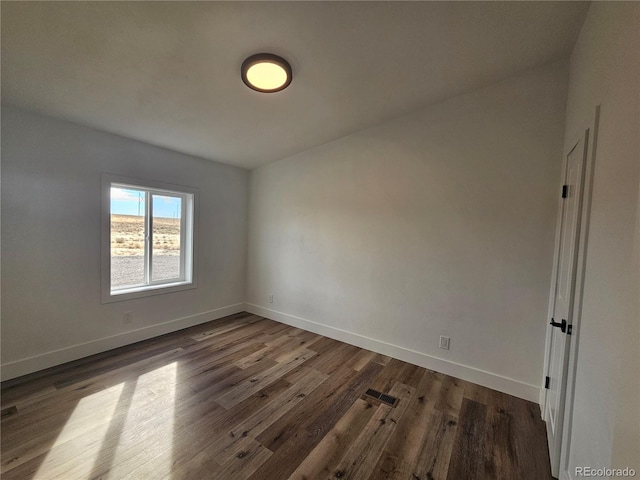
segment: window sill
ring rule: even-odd
[[[103,292],[102,300],[102,304],[123,301],[150,296],[170,293],[197,288],[196,282],[190,281],[188,282],[179,282],[157,285],[144,286],[124,289],[113,291]]]

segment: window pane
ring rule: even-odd
[[[153,234],[152,263],[152,282],[174,279],[179,280],[181,276],[181,261],[180,250],[182,199],[178,197],[152,194],[153,216],[152,222]]]
[[[144,261],[145,235],[145,192],[140,190],[125,188],[111,187],[111,199],[110,203],[111,219],[111,290],[145,284]]]

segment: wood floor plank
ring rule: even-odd
[[[540,410],[539,405],[510,396],[505,396],[509,411],[513,416],[513,426],[511,440],[517,461],[518,474],[522,477],[535,475],[539,478],[548,478],[551,474],[548,448],[532,448],[533,445],[540,445],[546,441],[546,432],[544,422],[540,422]]]
[[[484,468],[485,448],[486,406],[472,400],[464,399],[460,411],[457,431],[447,477],[450,480],[480,480],[485,478]]]
[[[318,357],[323,354],[334,350],[339,347],[342,342],[337,342],[339,341],[326,337],[322,337],[314,343],[312,347],[307,347],[310,349],[318,353]]]
[[[229,410],[223,408],[214,403],[218,410],[214,409],[209,413],[177,416],[174,430],[173,441],[171,447],[173,451],[173,467],[180,472],[186,464],[193,468],[192,459],[198,455],[202,459],[200,452],[208,450],[211,443],[238,430],[236,426],[255,412],[263,408],[291,386],[291,384],[282,379],[270,385]]]
[[[426,436],[420,449],[420,454],[413,469],[411,478],[418,480],[446,480],[447,478],[457,427],[457,420],[453,417],[446,414],[438,410],[434,410],[429,419]]]
[[[290,476],[290,480],[306,480],[324,477],[331,477],[336,470],[337,465],[346,450],[360,433],[376,410],[372,404],[359,398],[330,431],[325,435],[321,441],[302,462]]]
[[[490,394],[495,391],[489,389],[470,382],[459,380],[460,385],[463,387],[464,391],[463,395],[464,397],[486,405],[488,404]]]
[[[249,477],[254,480],[287,478],[301,462],[336,424],[366,389],[366,388],[379,373],[383,366],[372,363],[359,372],[344,368],[335,373],[326,381],[322,390],[318,389],[303,402],[256,438],[275,453],[261,468],[259,473]],[[332,386],[332,381],[338,384]]]
[[[252,314],[241,313],[2,383],[1,478],[9,480],[167,479],[300,480],[345,478],[399,480],[551,480],[545,428],[536,404]],[[363,393],[369,388],[400,397],[394,408]]]
[[[439,410],[448,415],[456,417],[461,410],[461,408],[464,398],[464,387],[459,379],[447,376],[444,376],[440,390],[439,396],[434,406],[435,409]]]
[[[375,352],[359,349],[359,351],[350,359],[344,365],[355,370],[359,371],[371,361],[372,361],[376,354]]]
[[[245,419],[234,425],[228,436],[222,436],[217,440],[213,441],[208,448],[209,451],[221,454],[231,446],[247,436],[254,438],[257,436],[300,402],[326,380],[327,376],[318,372],[311,370],[308,375],[273,399],[267,404]]]
[[[372,361],[381,365],[386,366],[392,359],[391,357],[384,355],[380,354],[376,354],[376,355]]]
[[[326,374],[330,374],[342,366],[346,364],[348,360],[358,352],[359,348],[340,342],[335,342],[335,345],[326,350],[318,352],[316,356],[306,364],[309,368],[313,368]]]
[[[123,411],[126,415],[126,406],[121,404],[124,388],[113,387],[101,393],[99,397],[86,397],[92,401],[78,405],[61,431],[50,431],[41,435],[36,434],[20,446],[6,452],[13,461],[4,466],[3,478],[28,478],[37,471],[42,478],[75,478],[75,476],[88,475],[91,467],[77,462],[78,449],[83,450],[87,456],[97,455],[103,443],[102,440],[107,433],[112,421],[117,422],[124,418]],[[116,412],[117,406],[121,406],[120,416]]]
[[[208,395],[221,395],[223,392],[244,384],[244,381],[277,364],[274,360],[268,359],[244,370],[237,367],[233,364],[233,359],[227,358],[226,360],[198,371],[194,376],[191,371],[184,374],[183,385],[184,394],[197,394],[206,391]]]
[[[381,368],[372,364],[360,373],[350,369],[344,368],[330,376],[324,384],[322,390],[317,390],[307,397],[305,402],[299,405],[256,438],[268,448],[275,452],[293,436],[313,422],[323,421],[327,413],[332,413],[329,407],[337,403],[341,407],[352,398],[352,402],[363,393],[362,387],[378,374]],[[345,410],[349,409],[350,403]]]
[[[215,456],[210,454],[206,451],[201,451],[188,462],[183,464],[174,464],[169,472],[164,472],[164,476],[150,477],[148,478],[157,478],[163,480],[187,480],[211,478],[212,479],[218,478],[222,467],[216,461]],[[141,478],[137,475],[131,478],[134,480]]]
[[[216,402],[226,408],[231,408],[254,393],[260,390],[265,386],[275,381],[298,366],[306,362],[309,358],[313,357],[316,353],[303,347],[292,352],[274,365],[254,375],[249,379],[214,397]]]
[[[124,382],[109,388],[83,389],[78,383],[68,386],[60,393],[58,402],[49,402],[42,406],[39,402],[27,409],[22,416],[18,416],[6,433],[2,434],[2,442],[3,460],[9,458],[14,467],[40,452],[52,448],[53,440],[58,444],[68,441],[71,436],[79,436],[92,429],[94,425],[99,425],[109,421],[112,417],[128,413],[124,411],[109,411],[105,406],[114,403],[113,399],[120,396],[123,389],[128,386]],[[137,378],[147,377],[148,381],[153,382],[154,375],[162,375],[157,368],[147,371],[152,359],[137,361],[132,367],[135,372],[147,372]],[[149,389],[144,389],[149,401],[155,399],[155,393]],[[108,372],[95,378],[99,379],[104,376],[114,376],[115,372]],[[160,356],[163,361],[168,358],[165,354],[154,357],[157,362]],[[60,431],[60,418],[64,419],[64,430]],[[20,440],[24,436],[30,439],[26,442]],[[23,452],[29,452],[31,457],[24,455]],[[16,442],[21,444],[16,448]],[[7,468],[3,462],[3,469]]]
[[[232,322],[234,323],[227,324],[223,326],[217,326],[212,329],[198,334],[191,337],[193,340],[198,341],[208,340],[213,337],[220,335],[239,328],[247,324],[244,322]]]
[[[516,455],[513,435],[514,433],[513,414],[510,410],[508,403],[508,397],[498,392],[491,391],[485,396],[487,404],[487,418],[485,460],[485,477],[500,480],[507,480],[518,476]]]
[[[395,408],[387,405],[380,405],[360,434],[350,446],[336,468],[334,475],[342,478],[355,480],[369,477],[374,470],[390,437],[396,428],[399,420],[409,405],[409,401],[415,390],[414,388],[397,382],[390,391],[390,395],[399,399]]]
[[[375,380],[371,386],[374,389],[383,393],[388,393],[393,386],[398,382],[407,384],[411,384],[411,386],[416,386],[420,376],[424,370],[418,367],[396,359],[391,359],[384,367],[380,375]]]
[[[301,345],[306,345],[308,348],[323,337],[315,333],[302,330],[300,333],[295,336],[299,341]]]
[[[433,413],[436,400],[441,387],[441,377],[428,370],[423,370],[423,374],[404,414],[400,418],[396,429],[385,448],[385,452],[380,458],[379,464],[371,475],[370,479],[397,479],[410,478],[414,473],[417,462],[429,431],[431,417]]]
[[[186,330],[182,330],[130,345],[94,355],[17,378],[2,383],[2,403],[11,402],[13,398],[19,397],[23,400],[32,395],[38,395],[43,388],[47,390],[54,389],[53,385],[61,380],[71,381],[77,373],[83,374],[89,370],[97,371],[101,369],[105,371],[112,370],[112,364],[136,357],[138,361],[146,356],[152,356],[162,352],[162,348],[170,350],[188,345],[189,332],[196,332],[206,327],[196,326]],[[223,325],[249,317],[254,317],[254,321],[262,318],[243,312],[208,323],[210,329],[212,324]],[[132,363],[137,360],[131,360]]]
[[[225,480],[232,480],[248,478],[252,474],[260,469],[261,465],[272,456],[272,452],[253,439],[247,437],[241,442],[230,447],[229,451],[223,457],[221,462],[222,469],[216,473],[216,479]]]
[[[265,343],[263,348],[249,355],[245,356],[234,362],[235,365],[243,369],[248,367],[267,358],[272,358],[276,356],[281,352],[297,348],[299,342],[294,338],[290,337],[287,335],[282,335],[272,341]]]

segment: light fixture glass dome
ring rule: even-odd
[[[251,56],[244,61],[241,69],[242,79],[245,84],[254,90],[265,93],[271,93],[280,91],[284,89],[291,83],[292,77],[292,72],[291,67],[287,61],[280,57],[272,54],[262,53]]]

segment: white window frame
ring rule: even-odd
[[[194,188],[110,174],[101,174],[102,205],[101,228],[101,268],[102,304],[197,288],[196,271],[197,261],[197,214],[198,190]],[[145,256],[144,260],[145,280],[144,285],[140,285],[111,289],[111,187],[136,189],[145,191]],[[152,263],[153,245],[153,230],[152,226],[153,212],[152,195],[167,195],[181,198],[180,267],[180,278],[174,279],[153,281]]]

